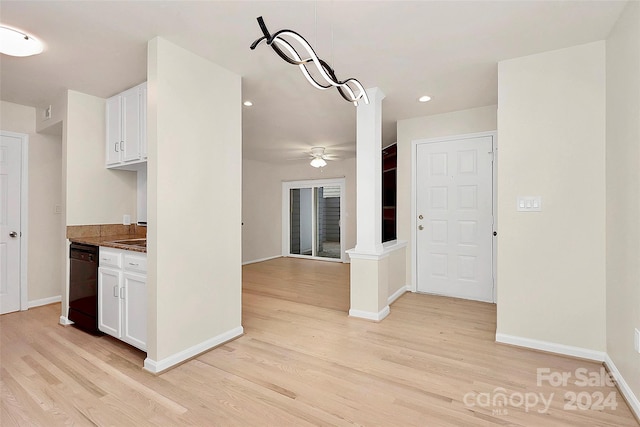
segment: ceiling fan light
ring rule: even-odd
[[[0,26],[0,53],[12,56],[21,57],[29,56],[41,53],[43,50],[43,45],[40,41],[29,35],[20,31],[4,26]]]
[[[320,168],[326,166],[326,164],[327,164],[325,160],[319,157],[315,157],[317,158],[312,159],[310,163],[310,165],[316,168]]]

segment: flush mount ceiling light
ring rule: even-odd
[[[418,98],[419,103],[420,102],[423,103],[427,102],[431,100],[431,97],[427,95],[425,95]]]
[[[312,85],[318,89],[325,90],[335,86],[343,98],[357,106],[361,98],[367,105],[369,102],[367,95],[363,87],[358,80],[351,78],[342,81],[338,80],[333,69],[326,62],[318,57],[313,49],[305,39],[300,35],[293,31],[285,29],[278,31],[274,34],[270,34],[262,17],[256,18],[262,32],[263,36],[254,41],[250,47],[253,51],[263,39],[282,59],[291,64],[299,67],[305,77]],[[314,64],[322,81],[318,81],[316,77],[312,76],[307,66]],[[298,52],[292,45],[291,41],[299,45],[306,53],[307,57],[303,59]]]
[[[313,157],[313,158],[310,163],[310,165],[316,168],[320,168],[326,166],[327,164],[324,153],[325,149],[324,147],[314,147],[311,149],[311,153]]]
[[[43,44],[38,40],[32,36],[18,30],[6,26],[0,25],[0,53],[12,56],[21,57],[29,56],[41,53],[43,50]]]

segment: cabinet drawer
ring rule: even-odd
[[[147,261],[146,257],[138,256],[140,255],[135,255],[125,254],[124,259],[124,270],[145,273],[147,272]]]
[[[114,267],[121,268],[122,264],[122,258],[121,253],[103,249],[101,246],[99,256],[99,267]]]

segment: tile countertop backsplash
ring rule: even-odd
[[[67,237],[71,242],[110,247],[146,253],[146,248],[132,246],[113,243],[113,241],[131,239],[146,238],[146,227],[133,224],[132,225],[110,224],[102,224],[100,225],[89,225],[67,226]]]

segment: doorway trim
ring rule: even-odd
[[[345,218],[345,203],[346,178],[331,178],[329,179],[308,180],[286,181],[282,181],[282,256],[298,258],[319,260],[333,262],[347,262],[347,256],[345,250],[345,227],[346,223]],[[340,258],[333,258],[304,255],[290,254],[290,190],[297,188],[307,188],[322,187],[325,186],[340,186]]]
[[[28,174],[28,150],[29,136],[26,134],[0,130],[0,134],[20,139],[21,143],[21,172],[20,195],[21,199],[20,206],[20,234],[21,232],[20,241],[20,311],[28,310],[28,291],[27,287],[28,259]]]
[[[417,248],[417,205],[416,201],[417,195],[416,183],[417,175],[417,147],[421,144],[435,143],[491,136],[492,140],[493,161],[492,162],[492,190],[493,230],[497,230],[497,162],[498,156],[497,131],[487,131],[476,133],[464,134],[422,139],[416,139],[411,141],[411,264],[411,281],[410,290],[415,293],[417,290],[417,263],[418,259]],[[491,268],[493,287],[493,302],[497,302],[497,282],[496,278],[497,266],[497,237],[493,235],[492,242],[492,263]]]

